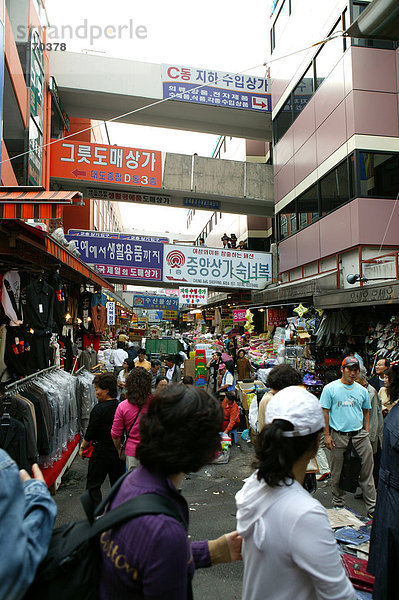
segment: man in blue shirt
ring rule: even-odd
[[[370,403],[369,395],[366,389],[356,382],[359,372],[359,362],[354,356],[348,356],[342,361],[341,370],[342,374],[341,379],[332,382],[324,387],[321,397],[321,405],[323,409],[325,422],[324,435],[325,445],[331,452],[331,473],[333,502],[335,507],[344,507],[344,492],[339,486],[339,482],[346,448],[350,439],[361,458],[362,464],[359,480],[367,510],[370,515],[374,510],[376,499],[375,487],[373,477],[373,453],[369,437]]]

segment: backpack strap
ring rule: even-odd
[[[95,521],[90,530],[89,539],[93,538],[99,534],[122,524],[130,520],[139,516],[148,515],[164,514],[173,518],[180,522],[187,531],[187,527],[172,501],[165,497],[157,494],[150,493],[141,495],[131,499],[106,513],[106,514]]]

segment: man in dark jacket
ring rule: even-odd
[[[377,361],[375,369],[376,375],[369,380],[369,384],[377,390],[377,394],[381,388],[385,386],[383,375],[388,369],[390,365],[390,361],[386,358],[382,358]]]

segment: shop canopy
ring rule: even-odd
[[[0,219],[0,267],[4,269],[14,268],[38,273],[42,270],[51,271],[58,268],[62,277],[70,281],[74,281],[78,284],[85,283],[113,291],[114,287],[78,258],[73,255],[46,233],[19,220],[14,219]]]
[[[62,206],[69,205],[81,206],[83,202],[81,193],[72,191],[46,191],[41,187],[10,187],[0,186],[0,219],[54,219],[61,218],[62,214]]]

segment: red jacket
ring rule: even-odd
[[[228,421],[228,426],[223,429],[228,433],[238,425],[240,421],[239,416],[239,408],[237,403],[235,402],[229,406],[227,405],[227,401],[225,397],[222,404],[224,411],[224,418],[225,422]]]

